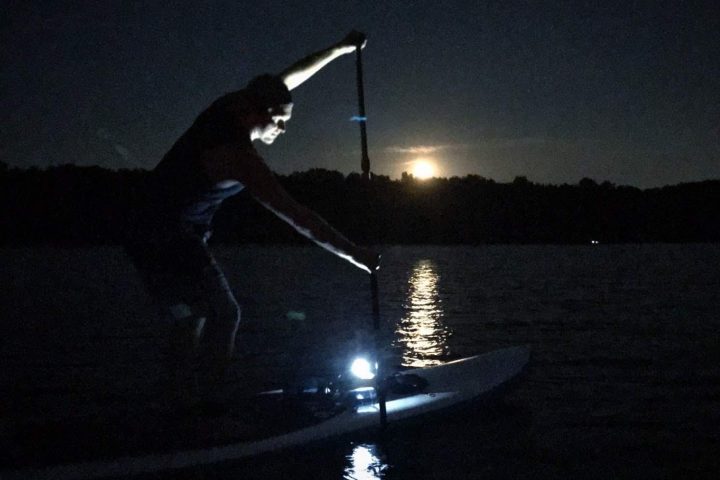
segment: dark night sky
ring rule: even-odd
[[[442,176],[478,174],[504,182],[519,174],[541,183],[575,183],[582,178],[647,187],[720,177],[720,58],[716,46],[720,23],[717,2],[649,1],[397,1],[391,2],[291,1],[53,1],[4,1],[1,20],[0,160],[18,166],[72,163],[117,168],[152,168],[198,113],[220,94],[240,88],[258,72],[279,72],[300,57],[329,45],[353,28],[367,32],[369,39],[364,58],[370,156],[374,172],[397,177],[418,156],[435,160]],[[345,56],[294,91],[295,113],[287,134],[270,147],[258,147],[272,168],[282,173],[319,167],[347,172],[360,170],[358,126],[348,120],[357,110],[354,56]]]

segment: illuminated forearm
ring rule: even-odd
[[[286,209],[282,212],[271,205],[265,204],[266,208],[270,209],[274,213],[280,218],[292,226],[296,231],[328,251],[362,269],[368,271],[367,266],[362,263],[356,258],[357,246],[349,240],[342,234],[329,225],[325,220],[312,210],[298,204],[292,209]]]
[[[283,71],[280,76],[290,91],[292,90],[307,80],[333,60],[343,55],[354,51],[354,47],[339,44],[335,44],[329,48],[312,54],[302,59]]]

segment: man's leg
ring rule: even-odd
[[[158,308],[159,319],[167,329],[163,357],[165,368],[164,386],[165,396],[164,402],[169,409],[182,411],[192,407],[199,401],[198,372],[198,359],[200,342],[207,319],[207,309],[195,306],[204,295],[200,287],[201,279],[199,274],[189,275],[184,271],[177,272],[165,265],[162,269],[151,263],[149,268],[139,269],[144,281]],[[203,259],[193,248],[182,252],[177,257]],[[171,252],[171,245],[165,248]],[[182,265],[180,261],[176,263]]]
[[[241,315],[241,309],[232,292],[226,278],[213,258],[211,258],[211,264],[203,271],[201,285],[203,293],[205,307],[203,312],[207,319],[205,323],[199,351],[200,355],[199,372],[200,393],[205,396],[212,395],[221,385],[231,361],[235,346],[235,341]]]
[[[185,303],[177,303],[163,309],[163,314],[169,321],[170,326],[168,338],[166,360],[168,364],[169,389],[173,398],[172,403],[176,406],[181,408],[190,407],[198,401],[199,395],[197,375],[197,361],[200,341],[206,321],[205,317],[199,316]]]
[[[133,250],[135,260],[150,292],[160,307],[162,316],[169,324],[169,338],[167,355],[169,387],[181,404],[191,404],[198,400],[198,383],[200,383],[200,394],[206,393],[221,382],[232,356],[240,317],[240,308],[225,277],[202,239],[190,236],[177,238],[172,242],[157,244],[148,244]]]

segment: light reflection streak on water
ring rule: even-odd
[[[442,320],[444,313],[438,293],[439,278],[434,264],[431,260],[425,259],[417,262],[414,266],[408,282],[408,291],[404,307],[405,313],[396,330],[397,339],[394,343],[402,349],[402,362],[404,366],[422,367],[440,364],[442,356],[448,352],[447,342],[451,332],[444,324]]]
[[[388,466],[378,457],[377,446],[372,444],[360,444],[355,446],[351,454],[347,456],[348,465],[345,469],[343,477],[346,480],[370,480],[381,479],[385,477],[384,473]]]

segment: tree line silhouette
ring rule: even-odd
[[[548,185],[533,183],[525,177],[517,177],[510,183],[501,183],[476,175],[418,180],[405,173],[399,181],[378,175],[366,183],[357,172],[346,176],[336,171],[313,169],[277,177],[286,189],[302,203],[317,211],[331,224],[355,241],[365,244],[415,244],[556,243],[565,244],[671,242],[720,242],[720,180],[710,180],[642,190],[584,178],[578,184]],[[142,170],[117,170],[69,165],[26,169],[12,168],[0,161],[0,246],[51,244],[74,246],[120,243],[138,196],[138,187],[149,172]],[[243,192],[227,201],[216,216],[213,243],[293,243],[307,241]]]

